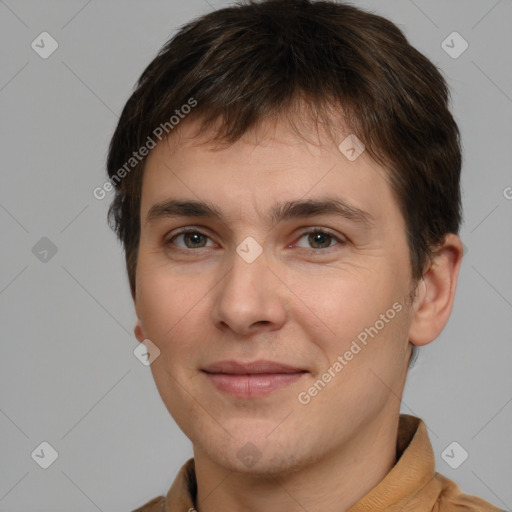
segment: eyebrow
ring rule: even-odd
[[[339,216],[368,228],[374,226],[375,220],[370,213],[360,209],[338,198],[326,198],[288,201],[274,205],[270,210],[265,220],[274,226],[282,221],[297,218],[305,218],[323,214]],[[168,199],[154,204],[148,212],[145,223],[150,223],[164,218],[185,217],[208,218],[223,221],[224,217],[220,209],[213,204],[207,201]]]

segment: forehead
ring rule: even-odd
[[[320,130],[316,127],[297,133],[286,120],[261,123],[232,144],[214,140],[215,130],[198,135],[199,122],[184,122],[176,133],[159,143],[151,152],[146,162],[143,179],[141,213],[143,222],[150,210],[157,203],[170,199],[206,200],[217,210],[236,210],[239,217],[255,208],[265,220],[276,213],[275,205],[283,202],[326,197],[337,198],[357,210],[366,210],[371,218],[390,214],[389,209],[396,208],[387,170],[379,165],[364,151],[354,159],[348,158],[351,140],[355,150],[360,151],[361,147],[354,146],[351,134],[340,129],[334,136],[332,131]],[[344,144],[349,136],[349,144]]]

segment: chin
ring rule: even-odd
[[[293,437],[286,431],[281,432],[281,437],[276,432],[269,434],[276,427],[274,422],[273,428],[266,428],[264,435],[246,429],[245,435],[237,438],[226,436],[222,440],[210,438],[199,443],[201,449],[210,461],[228,471],[246,474],[258,477],[281,476],[299,471],[319,456],[312,455],[317,452],[312,447],[310,457],[307,453],[307,448],[302,441]]]
[[[304,468],[304,462],[297,458],[296,454],[288,453],[272,453],[270,458],[251,450],[247,450],[244,455],[239,457],[239,453],[235,452],[227,454],[225,453],[214,458],[213,462],[228,471],[251,475],[255,477],[267,478],[271,476],[277,477],[296,472]]]

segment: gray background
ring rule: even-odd
[[[95,200],[91,191],[104,183],[107,146],[121,110],[142,70],[181,24],[228,2],[183,1],[44,1],[0,0],[0,129],[2,184],[0,196],[1,250],[0,301],[2,356],[0,360],[0,511],[128,511],[161,494],[165,494],[179,468],[192,453],[188,439],[179,431],[160,399],[149,370],[132,354],[138,343],[132,334],[135,319],[120,246],[105,222],[109,199]],[[438,471],[455,480],[465,492],[480,496],[509,511],[512,505],[512,370],[512,198],[512,123],[512,76],[510,62],[512,35],[512,1],[446,1],[402,0],[382,2],[365,0],[354,3],[390,18],[402,28],[412,43],[442,69],[453,91],[453,109],[461,129],[464,147],[463,189],[465,220],[461,235],[468,252],[463,262],[453,315],[439,339],[422,350],[408,381],[401,410],[425,419],[435,451]],[[30,46],[42,31],[48,31],[60,46],[51,56],[43,60]],[[451,469],[440,454],[455,440],[470,454],[458,469]],[[48,469],[42,469],[30,455],[45,440],[60,454]],[[454,60],[440,44],[455,30],[470,44],[467,50]],[[44,254],[45,237],[52,241],[58,252]]]

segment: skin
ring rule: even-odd
[[[150,366],[159,392],[172,417],[193,443],[198,491],[196,508],[201,512],[226,511],[341,511],[349,508],[384,478],[394,464],[400,406],[412,344],[423,346],[438,337],[450,315],[462,256],[461,240],[450,233],[420,283],[413,284],[404,221],[387,179],[387,172],[364,152],[353,162],[349,161],[326,134],[318,131],[305,142],[283,120],[272,124],[268,120],[233,145],[219,148],[208,136],[196,138],[194,122],[183,122],[178,132],[150,152],[144,172],[141,207],[141,233],[134,302],[138,320],[134,332],[140,342],[149,338],[161,352]],[[214,362],[229,359],[242,361],[271,360],[307,370],[298,381],[262,397],[237,398],[216,389],[201,369]],[[373,224],[367,227],[332,213],[284,220],[272,226],[265,217],[275,203],[301,199],[317,199],[327,196],[341,199],[373,216]],[[306,405],[299,402],[298,394],[308,390],[366,328],[371,326],[397,302],[403,307]],[[209,200],[222,212],[223,220],[179,216],[145,221],[153,204],[168,199]],[[253,263],[247,263],[235,250],[248,235],[254,238],[264,251]],[[250,465],[236,454],[243,446],[253,446],[256,461]],[[173,236],[184,226],[193,227],[205,236]],[[304,230],[313,227],[333,235],[312,239]]]

